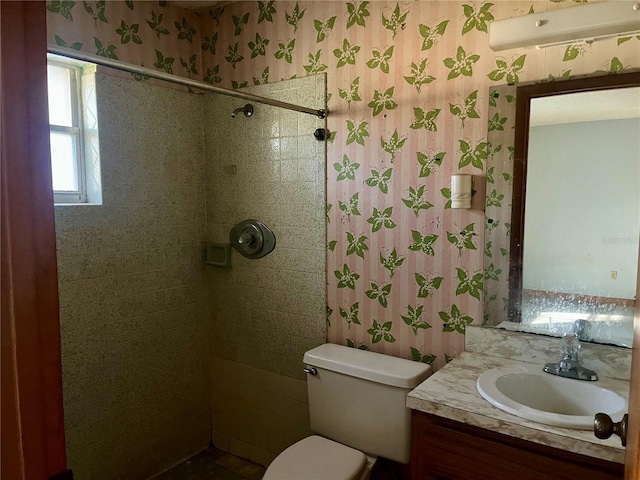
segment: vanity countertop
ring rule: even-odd
[[[476,426],[514,437],[576,453],[624,464],[625,450],[617,436],[604,440],[597,439],[592,431],[568,429],[546,425],[524,419],[507,413],[490,404],[476,390],[476,379],[486,371],[496,367],[521,364],[525,362],[470,352],[464,352],[430,377],[408,394],[406,404],[409,408],[463,423]],[[625,381],[601,377],[597,385],[613,390],[628,398],[629,383]]]

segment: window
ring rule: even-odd
[[[86,84],[94,85],[94,66],[89,64],[73,63],[63,57],[50,55],[48,61],[48,97],[53,191],[54,189],[54,203],[101,203],[95,194],[96,176],[99,180],[99,171],[95,172],[97,161],[92,162],[92,168],[85,157],[86,144],[97,140],[97,121],[89,127],[84,120],[85,112],[92,107],[95,114],[95,88],[91,89],[93,95],[84,95],[83,88]],[[89,179],[93,179],[93,199],[87,184]],[[88,106],[84,103],[94,103]],[[90,115],[94,120],[96,115]],[[98,151],[94,147],[91,151]]]

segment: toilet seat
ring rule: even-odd
[[[314,435],[301,440],[288,448],[275,458],[266,471],[263,480],[355,480],[360,477],[367,464],[367,458],[364,453],[352,448],[320,436]]]

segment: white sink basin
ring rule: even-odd
[[[598,386],[598,382],[590,382],[565,378],[545,373],[540,366],[527,364],[501,367],[495,368],[484,373],[477,379],[477,391],[489,402],[504,411],[522,418],[554,426],[586,430],[593,430],[594,414],[601,412],[609,414],[614,421],[620,421],[627,408],[627,400],[614,391]]]

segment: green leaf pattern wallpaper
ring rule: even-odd
[[[483,296],[484,301],[483,324],[494,325],[506,317],[509,295],[508,286],[511,211],[510,207],[513,183],[512,179],[514,156],[514,135],[516,104],[516,85],[500,85],[489,89],[487,157],[486,164],[486,181],[484,257]]]
[[[48,6],[49,42],[233,88],[325,72],[328,78],[329,140],[327,162],[327,320],[329,341],[429,363],[437,368],[464,349],[465,327],[482,322],[484,292],[487,281],[506,286],[509,219],[500,217],[500,209],[511,201],[496,193],[494,182],[510,182],[509,176],[487,162],[511,162],[513,115],[501,116],[505,109],[488,107],[508,100],[506,95],[490,96],[490,88],[509,83],[550,80],[597,72],[617,72],[640,67],[640,36],[539,50],[530,48],[495,53],[488,48],[487,28],[491,20],[578,5],[577,1],[350,1],[277,1],[239,2],[191,12],[167,2],[135,1],[49,1]],[[475,175],[474,195],[472,210],[451,210],[449,184],[452,172]],[[491,294],[492,308],[503,309],[504,292]],[[489,142],[488,131],[503,133],[502,142]],[[490,236],[485,240],[485,205]],[[485,256],[493,260],[485,270]]]

